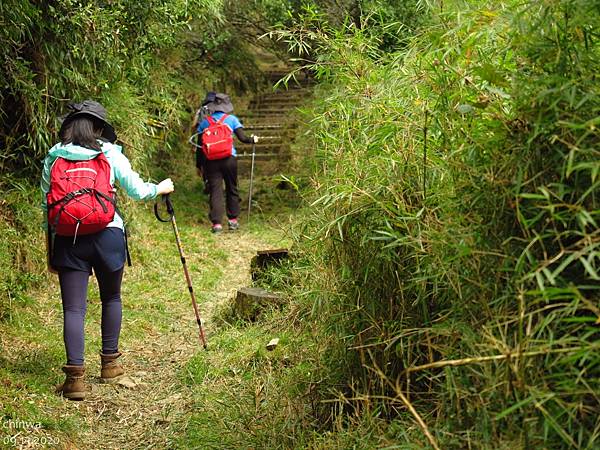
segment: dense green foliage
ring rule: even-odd
[[[190,22],[192,11],[199,22],[219,20],[218,2],[209,0],[192,2],[157,1],[143,5],[136,2],[120,1],[104,5],[98,2],[60,0],[49,2],[2,2],[2,59],[6,62],[1,81],[2,144],[8,149],[0,169],[4,173],[9,170],[35,170],[54,139],[59,116],[68,100],[92,97],[105,102],[111,113],[111,118],[123,136],[132,140],[132,146],[141,146],[146,129],[168,123],[175,108],[171,105],[182,92],[178,85],[184,76],[181,72],[184,56],[177,50],[182,43],[181,32]]]
[[[406,419],[403,408],[414,403],[443,447],[594,448],[599,445],[598,392],[600,385],[598,284],[599,156],[598,149],[600,25],[599,2],[565,0],[548,2],[434,2],[420,10],[428,19],[402,49],[390,53],[372,31],[352,23],[336,27],[311,10],[296,27],[281,32],[278,36],[314,59],[310,66],[325,85],[309,119],[316,151],[309,215],[304,222],[299,245],[309,248],[290,283],[303,283],[306,312],[320,318],[319,340],[326,337],[321,372],[313,378],[324,399],[336,390],[341,408],[359,415]]]

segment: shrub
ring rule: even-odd
[[[297,27],[281,32],[279,36],[314,59],[308,65],[324,84],[315,108],[308,113],[315,153],[313,188],[309,194],[311,212],[303,221],[300,244],[305,246],[312,263],[298,280],[306,282],[306,314],[314,313],[321,335],[335,334],[338,344],[323,350],[321,395],[337,392],[340,406],[394,418],[410,402],[429,416],[429,423],[447,447],[507,445],[592,448],[596,444],[598,372],[598,302],[597,170],[598,67],[597,3],[561,0],[556,2],[448,2],[432,5],[421,29],[402,50],[389,53],[368,31],[352,24],[336,28],[309,14]]]

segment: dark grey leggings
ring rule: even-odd
[[[89,278],[89,272],[60,268],[59,275],[64,317],[64,339],[68,365],[84,365],[84,322],[87,304],[87,293]],[[123,272],[123,268],[113,272],[94,271],[98,282],[102,307],[101,331],[102,335],[102,354],[112,354],[118,352],[118,344],[121,326],[122,315],[121,294],[121,284]]]

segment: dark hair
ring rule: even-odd
[[[98,120],[93,119],[89,117],[80,116],[70,120],[63,128],[60,138],[63,144],[72,144],[99,151],[101,150],[101,145],[98,141],[102,134],[103,124]]]

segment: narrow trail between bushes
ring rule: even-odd
[[[167,333],[149,329],[147,335],[134,340],[125,347],[124,365],[127,375],[115,385],[106,385],[98,382],[97,376],[91,379],[93,390],[90,399],[79,404],[70,402],[64,406],[68,409],[76,409],[88,426],[80,439],[84,449],[115,449],[170,448],[178,431],[185,431],[187,414],[193,409],[193,390],[181,380],[187,363],[192,356],[202,350],[199,344],[194,314],[185,289],[180,289],[180,301],[169,303],[172,324]],[[222,270],[222,277],[210,291],[200,292],[201,297],[207,299],[200,303],[201,315],[205,318],[210,350],[210,335],[214,332],[211,317],[215,309],[233,296],[236,289],[247,285],[250,281],[249,268],[251,259],[257,250],[269,245],[259,236],[241,232],[221,235],[208,245],[213,245],[216,252],[229,254]],[[185,232],[189,240],[199,242],[206,241],[207,230],[203,227],[192,229],[186,227]],[[190,262],[199,261],[198,253],[186,250]],[[89,369],[91,374],[97,374],[99,370],[94,363]],[[126,316],[127,305],[132,299],[124,298]],[[127,334],[127,317],[122,331]],[[178,258],[173,258],[172,264],[179,263]],[[178,281],[184,284],[183,273]]]
[[[101,311],[95,279],[91,278],[86,321],[86,380],[93,388],[87,400],[79,403],[60,399],[53,393],[53,385],[63,380],[62,315],[58,282],[54,277],[46,288],[33,293],[34,300],[14,319],[19,325],[0,329],[0,347],[13,349],[0,359],[0,368],[31,379],[37,389],[27,388],[7,406],[19,412],[26,401],[47,415],[51,424],[41,431],[47,439],[53,438],[57,449],[147,449],[182,448],[190,418],[198,407],[194,391],[195,378],[191,383],[187,365],[194,356],[204,351],[199,344],[197,326],[171,226],[155,221],[149,204],[136,217],[130,230],[133,267],[126,267],[123,285],[123,320],[121,340],[122,360],[126,375],[114,384],[102,384],[99,377],[100,320]],[[213,315],[233,298],[237,289],[251,285],[250,262],[257,251],[285,245],[285,231],[270,220],[267,180],[279,171],[289,158],[287,154],[294,127],[290,112],[299,105],[308,89],[306,85],[255,96],[250,102],[248,111],[236,111],[248,130],[264,138],[256,161],[255,182],[264,188],[256,190],[251,221],[247,221],[248,164],[243,157],[250,149],[239,146],[242,201],[241,231],[212,235],[205,217],[209,207],[190,164],[173,174],[176,190],[172,197],[180,233],[201,315],[205,321],[209,353],[220,351],[211,345],[211,336],[218,332]],[[22,440],[20,448],[37,448]],[[272,77],[275,81],[282,74],[274,72]],[[205,448],[198,441],[194,448]],[[224,357],[211,354],[210,359]]]
[[[124,363],[128,375],[115,386],[93,382],[94,391],[91,398],[86,402],[67,406],[78,410],[88,427],[80,440],[89,449],[126,449],[171,448],[186,429],[189,415],[195,409],[193,388],[181,380],[186,376],[186,364],[200,349],[195,319],[188,294],[184,287],[183,272],[170,281],[179,284],[180,300],[169,303],[171,324],[167,332],[152,330],[127,345]],[[198,280],[198,272],[192,268],[202,266],[206,258],[205,252],[223,257],[216,283],[209,287],[195,286],[199,299],[201,315],[206,321],[205,325],[208,335],[208,352],[211,351],[210,337],[214,332],[212,316],[216,310],[234,297],[237,289],[251,284],[250,263],[258,250],[272,248],[272,242],[284,239],[278,230],[267,239],[261,232],[250,232],[243,229],[239,232],[210,236],[205,225],[189,224],[189,210],[183,208],[178,216],[178,223],[185,241],[201,245],[183,243],[193,279]],[[250,102],[248,111],[235,112],[243,119],[246,130],[261,136],[263,144],[257,145],[256,178],[275,175],[286,160],[294,125],[289,119],[289,112],[299,104],[307,86],[298,86],[294,88],[255,96]],[[252,150],[238,143],[240,158],[240,176],[247,178],[250,159],[243,159]],[[161,283],[147,272],[139,282],[146,283]],[[282,72],[271,72],[271,78],[274,82],[282,76]],[[174,257],[169,264],[177,266],[179,259]],[[126,320],[122,329],[127,333]],[[242,227],[246,218],[243,210]],[[131,300],[124,296],[125,305]],[[171,250],[177,249],[173,240]],[[95,366],[91,373],[100,371]],[[163,246],[170,244],[162,241]]]

